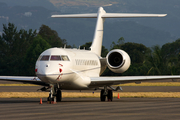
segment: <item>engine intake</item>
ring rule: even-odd
[[[122,73],[126,71],[129,67],[131,63],[131,61],[129,55],[124,51],[119,49],[115,49],[111,51],[107,54],[106,58],[107,62],[107,64],[108,68],[112,71],[116,73]]]

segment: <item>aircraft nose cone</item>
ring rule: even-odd
[[[44,64],[46,65],[41,65],[38,71],[39,74],[47,76],[46,75],[53,73],[52,72],[52,71],[49,64]]]
[[[39,69],[38,67],[38,71],[37,75],[41,80],[45,82],[52,83],[56,81],[60,73],[59,70],[60,69],[56,66],[54,66],[50,64],[43,64],[45,65],[41,65]]]

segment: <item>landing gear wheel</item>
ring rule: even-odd
[[[112,90],[108,90],[108,97],[107,95],[108,101],[112,101],[113,97],[113,93]]]
[[[58,88],[56,96],[56,100],[57,102],[61,102],[62,96],[60,88],[59,90]]]
[[[105,101],[106,97],[106,95],[104,95],[104,90],[101,90],[101,94],[100,97],[101,101]]]
[[[53,101],[54,101],[54,96],[53,98],[49,97],[51,96],[50,93],[48,99],[47,97],[47,102],[50,103]]]

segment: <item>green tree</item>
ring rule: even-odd
[[[161,47],[157,45],[152,47],[152,52],[148,57],[147,59],[150,64],[150,68],[148,72],[148,74],[159,75],[163,74],[163,71],[161,70],[164,70],[165,63],[167,66],[167,64],[165,60],[163,60],[162,52],[161,51]]]
[[[149,65],[149,69],[148,74],[159,75],[164,75],[168,74],[170,75],[179,74],[180,72],[180,66],[179,68],[180,63],[179,60],[180,50],[179,45],[180,47],[180,39],[179,39],[174,42],[165,44],[161,47],[157,46],[152,47],[152,52],[147,58],[148,62],[150,63]]]
[[[131,60],[131,65],[129,69],[125,72],[121,74],[117,74],[112,72],[109,70],[106,71],[106,74],[109,75],[113,76],[116,75],[126,75],[130,76],[135,75],[143,75],[147,74],[148,68],[145,66],[144,65],[146,58],[147,54],[150,53],[150,49],[145,46],[142,44],[137,43],[133,43],[129,42],[125,43],[125,41],[123,37],[122,37],[115,43],[116,42],[112,42],[111,47],[111,49],[121,49],[125,51],[130,56]]]
[[[54,30],[53,30],[49,27],[45,25],[42,25],[39,30],[39,33],[37,34],[41,35],[44,40],[46,40],[46,42],[48,42],[51,46],[52,47],[64,47],[65,44],[67,46],[65,47],[70,47],[72,46],[68,46],[66,40],[65,39],[61,39],[58,35],[58,33]]]
[[[118,49],[123,45],[125,41],[123,37],[122,37],[118,39],[117,43],[116,43],[113,41],[110,47],[111,51],[113,49]]]
[[[177,39],[177,40],[171,43],[167,43],[162,46],[162,53],[164,57],[165,55],[164,59],[167,59],[168,63],[169,63],[168,66],[171,71],[171,74],[174,75],[174,74],[179,75],[180,73],[180,46],[179,48],[180,44],[180,39]]]
[[[33,39],[36,35],[36,31],[32,31],[31,28],[29,31],[23,30],[25,29],[20,29],[19,32],[13,23],[9,23],[7,27],[4,23],[3,26],[3,32],[1,37],[0,35],[0,69],[1,67],[0,74],[3,75],[22,75],[23,68],[22,70],[23,63],[23,60],[25,55],[28,48],[32,42]]]
[[[167,59],[170,57],[178,56],[180,52],[180,46],[179,48],[180,44],[180,39],[177,39],[177,40],[171,43],[167,43],[163,45],[161,49],[162,49],[162,54],[166,60]]]
[[[92,42],[88,42],[80,46],[80,49],[90,50],[90,45],[91,47]]]
[[[90,45],[91,47],[92,42],[88,42],[84,44],[85,45],[80,46],[80,49],[90,50]],[[108,53],[108,49],[107,49],[103,46],[102,45],[101,55],[102,57],[106,57],[107,53]]]
[[[31,45],[27,51],[26,55],[24,60],[25,60],[24,62],[26,63],[24,67],[24,69],[27,71],[24,71],[24,74],[29,75],[35,75],[35,71],[34,73],[35,68],[35,64],[40,54],[47,49],[51,47],[40,35],[37,35],[33,40],[32,44]],[[27,68],[29,69],[26,69]]]

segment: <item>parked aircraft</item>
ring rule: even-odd
[[[115,49],[111,51],[107,54],[106,58],[101,58],[101,52],[103,36],[103,24],[106,18],[123,18],[146,17],[163,17],[167,14],[148,14],[114,13],[106,13],[104,9],[100,7],[97,13],[81,14],[57,15],[52,15],[52,18],[97,18],[97,21],[93,41],[90,50],[75,49],[61,48],[52,48],[48,49],[41,53],[36,63],[35,68],[35,72],[38,77],[31,77],[9,76],[0,76],[0,79],[14,81],[36,84],[41,85],[47,86],[49,87],[44,87],[40,90],[45,91],[50,87],[50,91],[48,101],[53,101],[56,97],[56,101],[61,101],[62,97],[61,90],[76,90],[101,89],[100,100],[105,102],[106,98],[112,101],[113,97],[113,91],[120,89],[122,87],[113,88],[112,85],[125,84],[125,83],[138,82],[152,80],[176,79],[180,79],[180,76],[137,76],[115,77],[99,77],[104,72],[107,66],[112,72],[118,73],[122,73],[126,71],[130,66],[131,62],[129,55],[124,51],[120,49]]]

